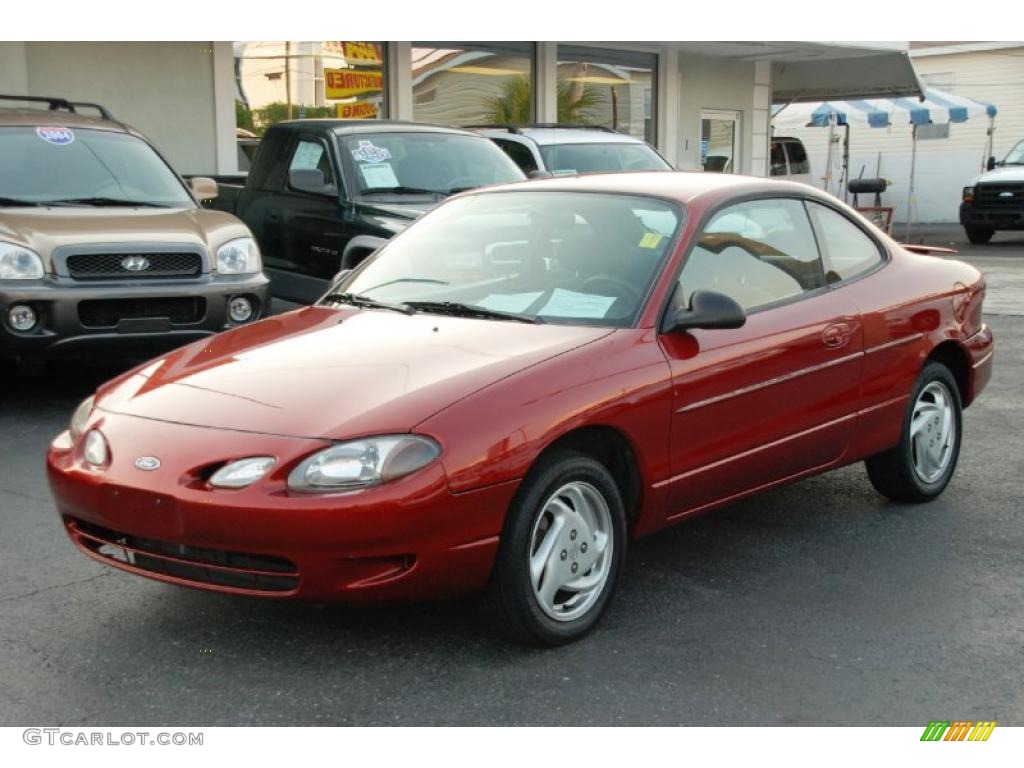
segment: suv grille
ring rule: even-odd
[[[118,278],[144,279],[177,277],[182,278],[197,278],[202,272],[202,259],[199,253],[174,252],[162,253],[128,253],[91,254],[75,254],[67,257],[67,266],[70,276],[77,280],[96,280]]]
[[[83,326],[93,328],[115,328],[123,319],[167,319],[172,324],[189,324],[201,321],[205,313],[205,299],[198,297],[159,297],[157,298],[108,299],[82,300],[78,306],[79,319]]]
[[[112,530],[76,519],[67,519],[66,524],[74,540],[88,551],[113,564],[132,567],[151,573],[169,576],[197,583],[257,592],[292,592],[299,586],[298,568],[289,560],[277,556],[242,553],[177,544],[140,537]]]
[[[1024,206],[1024,183],[986,183],[977,185],[975,193],[975,205],[986,207],[1019,207]]]

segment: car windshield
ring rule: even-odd
[[[1024,141],[1021,141],[1009,152],[1004,160],[1004,164],[1009,165],[1024,165]]]
[[[351,189],[364,196],[411,195],[447,195],[459,191],[492,184],[520,181],[525,178],[517,166],[497,147],[486,138],[453,133],[431,132],[385,133],[340,136],[341,153]]]
[[[144,141],[132,135],[111,131],[50,126],[33,127],[0,127],[0,198],[25,204],[108,205],[195,206],[193,201],[182,184],[160,156]]]
[[[671,166],[646,143],[622,143],[575,143],[546,145],[539,148],[547,170],[552,173],[578,174],[623,171],[671,170]]]
[[[679,206],[654,198],[603,193],[514,190],[466,196],[447,202],[411,226],[335,287],[335,291],[428,311],[468,314],[481,309],[541,322],[620,327],[633,325],[685,216]]]

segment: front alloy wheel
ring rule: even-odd
[[[593,627],[609,603],[624,562],[626,539],[626,517],[619,489],[606,467],[593,459],[577,452],[561,451],[545,458],[529,473],[509,510],[484,605],[500,631],[514,639],[541,645],[558,645],[578,639]]]

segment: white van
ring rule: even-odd
[[[770,151],[770,177],[796,181],[812,185],[812,176],[809,160],[805,149],[800,139],[789,137],[774,137],[771,142]]]

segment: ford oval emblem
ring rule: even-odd
[[[157,469],[162,465],[158,458],[151,456],[144,456],[136,459],[134,463],[135,467],[144,471],[152,471]]]
[[[146,257],[138,255],[132,255],[122,259],[120,263],[124,270],[134,272],[138,272],[146,270],[149,266],[150,262]]]
[[[1011,198],[1014,196],[1012,191],[1002,191],[999,196],[1002,198]]]

